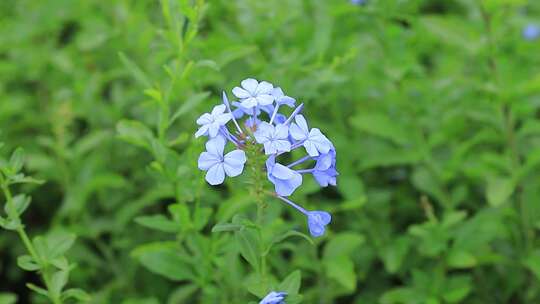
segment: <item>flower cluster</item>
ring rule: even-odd
[[[336,169],[336,150],[331,141],[317,128],[310,128],[304,116],[300,114],[303,109],[303,104],[296,106],[296,100],[286,95],[279,87],[274,87],[271,83],[250,78],[242,81],[240,87],[236,87],[231,91],[237,100],[230,102],[225,91],[222,96],[222,104],[215,106],[211,112],[203,114],[196,122],[200,126],[195,135],[196,137],[207,136],[206,151],[201,154],[198,161],[199,169],[206,171],[206,181],[213,186],[224,182],[225,176],[234,177],[240,175],[251,155],[245,152],[255,151],[256,155],[266,158],[265,168],[256,168],[256,170],[266,170],[267,179],[274,185],[275,196],[296,209],[306,216],[310,233],[317,238],[325,233],[325,226],[331,222],[331,215],[324,211],[308,211],[288,199],[301,184],[305,175],[310,174],[322,187],[335,186],[338,173]],[[278,158],[294,150],[301,150],[305,152],[305,156],[287,165],[278,162]],[[292,112],[288,117],[279,111],[286,107],[293,108]],[[234,148],[231,152],[224,154],[226,143],[231,143]],[[235,131],[230,131],[227,125],[231,121]],[[312,168],[297,169],[303,165],[310,164]]]

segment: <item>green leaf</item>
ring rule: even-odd
[[[179,232],[181,227],[178,222],[171,221],[162,215],[153,215],[149,216],[142,216],[135,218],[135,222],[145,227],[156,230],[166,232],[170,232],[172,233]]]
[[[6,203],[4,207],[6,214],[7,214],[12,218],[16,218],[24,212],[28,207],[30,205],[31,199],[30,197],[23,194],[15,195],[12,199],[12,204],[8,204]],[[12,211],[11,207],[12,205],[13,209]]]
[[[169,295],[167,303],[170,304],[186,303],[188,300],[199,288],[197,285],[193,284],[187,284],[183,286],[180,286],[177,288]]]
[[[329,241],[329,243],[325,246],[323,255],[324,259],[331,259],[335,257],[343,256],[347,256],[353,253],[360,245],[364,243],[365,239],[363,235],[356,233],[350,232],[342,233],[337,235]]]
[[[20,219],[17,218],[13,219],[7,219],[0,217],[0,227],[1,227],[7,230],[14,230],[18,229],[21,225]]]
[[[63,256],[73,245],[76,239],[76,235],[74,234],[61,231],[57,231],[50,234],[47,238],[47,245],[49,249],[49,253],[48,258],[50,260]]]
[[[354,292],[356,288],[356,283],[357,279],[356,274],[354,268],[354,264],[352,260],[346,256],[342,255],[340,256],[336,256],[330,259],[326,259],[323,261],[325,268],[326,273],[329,278],[333,279],[337,282],[344,287],[347,292]]]
[[[50,287],[53,294],[58,295],[60,295],[62,290],[65,286],[67,283],[69,275],[69,271],[67,270],[59,270],[53,274]]]
[[[211,214],[212,215],[213,211],[211,208],[203,207],[198,207],[200,208],[195,208],[194,215],[193,213],[193,218],[194,228],[198,231],[202,230],[206,225],[210,219]]]
[[[470,253],[466,251],[457,249],[452,249],[454,250],[451,250],[447,257],[447,260],[448,266],[455,268],[462,268],[464,269],[473,267],[477,265],[477,259]]]
[[[46,297],[49,297],[48,291],[47,290],[37,286],[31,283],[27,283],[26,286],[33,291],[37,293]]]
[[[81,302],[90,302],[92,299],[90,295],[85,291],[81,289],[77,288],[70,288],[72,289],[65,290],[62,294],[62,299],[65,300],[70,299],[74,299]]]
[[[21,268],[27,271],[35,271],[40,269],[41,268],[40,266],[31,256],[27,255],[22,255],[17,258],[17,265]]]
[[[24,164],[25,160],[25,153],[23,149],[21,148],[17,148],[13,153],[9,161],[9,164],[13,174],[19,172],[22,168]]]
[[[190,265],[188,264],[189,259],[181,254],[176,245],[173,243],[162,242],[164,243],[154,243],[141,246],[135,249],[132,254],[142,265],[150,271],[174,281],[192,280],[194,279],[194,275]]]
[[[222,232],[237,231],[241,230],[244,226],[239,224],[227,223],[218,223],[213,227],[211,231],[214,232]]]
[[[122,120],[116,124],[116,128],[119,138],[129,143],[146,149],[151,151],[152,147],[153,134],[151,130],[145,125],[139,121],[129,120]]]
[[[248,263],[258,272],[260,271],[260,267],[261,251],[256,232],[252,229],[249,228],[245,228],[235,232],[235,238],[241,254]]]
[[[459,303],[469,294],[472,289],[472,281],[469,275],[456,275],[449,278],[446,282],[443,292],[442,296],[445,301],[449,303]]]
[[[515,183],[509,178],[497,177],[499,178],[492,178],[488,180],[486,190],[486,194],[488,202],[491,206],[497,207],[504,203],[510,198],[513,193],[515,189]]]
[[[0,293],[0,304],[16,304],[17,300],[17,295],[10,293]]]
[[[381,250],[381,257],[383,260],[385,268],[389,273],[396,273],[400,268],[403,262],[403,261],[409,250],[410,245],[410,241],[408,237],[399,237],[401,238],[394,239],[386,246]]]
[[[140,84],[146,88],[150,88],[152,86],[149,77],[145,74],[141,68],[130,59],[122,52],[119,52],[119,56],[121,61],[128,70],[132,75]]]
[[[192,228],[193,224],[190,217],[190,213],[189,208],[185,205],[187,204],[180,203],[176,203],[178,204],[173,204],[168,207],[169,212],[171,215],[174,221],[180,223],[183,230],[188,230]]]
[[[291,295],[298,294],[300,289],[301,283],[301,272],[300,270],[296,270],[287,276],[280,284],[277,289],[277,290],[285,292],[289,295]]]
[[[274,281],[275,281],[273,277],[268,277],[268,276],[264,278],[260,275],[256,273],[252,273],[246,277],[244,280],[243,284],[245,288],[249,292],[259,298],[263,298],[274,285]]]
[[[418,292],[412,288],[406,287],[400,288],[395,288],[388,291],[384,293],[380,300],[381,304],[401,304],[405,303],[408,304],[417,303],[421,303],[424,299]]]
[[[263,256],[267,255],[269,253],[273,246],[289,238],[294,236],[302,238],[306,240],[312,245],[314,246],[315,244],[311,238],[307,235],[298,231],[292,230],[291,230],[281,235],[276,236],[271,242],[267,249],[263,252]]]

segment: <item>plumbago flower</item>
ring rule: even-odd
[[[315,237],[322,236],[331,220],[331,216],[328,212],[316,210],[307,210],[288,199],[302,184],[305,175],[311,175],[321,187],[336,186],[338,174],[336,167],[336,149],[330,140],[317,128],[310,128],[305,117],[300,114],[303,109],[303,104],[296,106],[296,100],[286,95],[281,88],[275,87],[269,82],[249,78],[242,81],[240,87],[236,87],[231,91],[238,100],[230,102],[226,93],[222,93],[222,104],[215,106],[211,113],[205,113],[197,121],[199,128],[195,135],[196,137],[207,136],[206,151],[202,152],[198,161],[199,169],[206,171],[206,181],[212,185],[222,184],[226,176],[233,177],[241,175],[246,164],[251,168],[250,172],[259,172],[273,184],[274,190],[271,195],[279,199],[305,215],[310,234]],[[297,149],[306,155],[287,165],[280,163],[279,159]],[[282,303],[285,293],[271,293],[260,303]],[[291,114],[287,116],[279,111],[285,108],[294,108]],[[235,148],[224,155],[228,142]],[[227,125],[230,121],[233,125],[232,132]],[[258,182],[262,175],[258,175],[253,179]],[[273,298],[282,300],[272,302]],[[266,298],[271,299],[264,302]]]
[[[287,293],[285,292],[278,292],[272,291],[262,299],[259,303],[260,304],[285,304],[285,302],[284,301],[287,295]]]

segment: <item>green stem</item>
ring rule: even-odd
[[[42,278],[48,293],[49,300],[55,304],[62,304],[62,300],[53,291],[52,293],[50,275],[48,271],[47,266],[41,259],[37,253],[25,230],[23,225],[21,223],[19,215],[15,212],[10,212],[13,214],[8,214],[11,220],[15,220],[18,224],[16,229],[17,233],[22,241],[27,251],[35,262],[40,266]],[[2,190],[5,197],[10,210],[15,210],[13,203],[13,198],[9,187],[3,177],[0,176],[0,181]]]

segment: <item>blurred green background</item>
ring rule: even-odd
[[[535,0],[369,0],[357,5],[345,0],[298,0],[276,1],[236,0],[119,0],[105,1],[39,0],[4,0],[0,2],[0,133],[2,166],[17,146],[26,150],[25,173],[46,181],[41,185],[12,185],[12,192],[32,195],[32,204],[21,218],[30,236],[64,233],[77,237],[66,257],[77,266],[70,272],[66,288],[84,288],[93,303],[256,303],[273,285],[289,284],[302,295],[302,303],[540,303],[540,193],[540,40],[523,37],[525,26],[540,23],[540,2]],[[338,187],[321,189],[309,179],[292,198],[310,209],[330,210],[334,218],[326,235],[311,242],[286,232],[306,230],[304,218],[275,200],[270,200],[262,238],[274,240],[265,254],[266,272],[264,280],[253,270],[237,235],[231,232],[210,232],[215,223],[228,223],[237,214],[253,219],[256,207],[241,180],[231,179],[217,189],[206,184],[196,162],[204,141],[194,139],[195,119],[220,101],[221,90],[229,91],[248,76],[271,82],[306,105],[304,114],[334,142],[338,157]],[[47,298],[29,290],[25,283],[43,286],[38,273],[21,270],[16,259],[26,251],[15,232],[4,230],[0,233],[0,303],[48,303]]]

